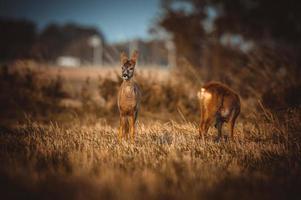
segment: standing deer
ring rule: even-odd
[[[123,81],[119,90],[118,97],[118,106],[120,114],[120,118],[119,135],[118,134],[119,140],[125,135],[127,139],[128,134],[125,132],[129,132],[131,137],[132,142],[134,141],[135,131],[135,124],[138,116],[138,112],[140,104],[141,96],[139,87],[133,79],[134,71],[138,56],[138,52],[136,50],[132,55],[131,60],[123,53],[121,54],[122,76]]]
[[[235,122],[240,112],[240,99],[238,94],[231,89],[225,85],[217,82],[210,82],[205,84],[197,94],[199,99],[200,107],[200,123],[199,132],[204,142],[204,137],[207,133],[210,125],[212,125],[215,121],[215,126],[218,131],[218,135],[217,140],[219,141],[222,135],[222,126],[224,122],[230,123],[231,134],[231,138],[233,141],[233,131],[235,124]]]

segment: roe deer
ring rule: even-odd
[[[123,81],[119,90],[118,97],[118,107],[120,115],[119,138],[120,141],[124,134],[127,138],[129,134],[125,132],[130,132],[131,139],[133,142],[135,134],[135,125],[138,115],[138,111],[139,109],[141,96],[139,87],[138,86],[133,79],[134,72],[136,63],[138,57],[138,53],[139,52],[135,51],[130,59],[123,53],[121,54],[122,76]]]
[[[240,99],[238,94],[231,89],[225,85],[217,82],[210,82],[205,84],[197,94],[199,99],[200,107],[200,122],[199,133],[204,142],[204,137],[207,133],[210,125],[215,121],[215,126],[218,131],[218,135],[217,140],[219,141],[222,135],[222,126],[224,122],[229,122],[231,131],[231,138],[233,141],[233,131],[235,124],[235,122],[240,112]]]

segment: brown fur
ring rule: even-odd
[[[204,137],[207,133],[210,126],[215,122],[215,126],[218,130],[218,140],[220,140],[222,133],[222,126],[224,122],[230,123],[231,135],[232,140],[233,138],[233,131],[235,124],[235,122],[240,112],[240,99],[238,94],[224,84],[216,82],[210,82],[205,84],[198,93],[198,96],[200,104],[200,123],[199,132],[204,141]]]
[[[120,141],[124,134],[127,138],[128,134],[126,132],[130,132],[131,139],[133,142],[135,135],[135,125],[138,115],[141,97],[140,90],[138,86],[135,82],[131,76],[128,80],[124,80],[119,90],[118,97],[118,106],[120,114],[119,138]],[[134,70],[138,54],[137,52],[134,52],[131,59],[129,60],[123,52],[121,55],[121,62],[123,70],[127,70],[130,69]],[[131,72],[134,73],[134,71]]]

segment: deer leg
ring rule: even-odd
[[[204,125],[205,125],[204,121],[202,121],[200,122],[199,133],[201,139],[202,137],[203,143],[205,141],[204,134]]]
[[[201,103],[200,110],[200,123],[199,130],[199,134],[203,141],[203,142],[205,141],[204,137],[205,135],[204,130],[205,132],[205,123],[206,125],[205,120],[205,109],[203,105]]]
[[[207,134],[209,127],[209,122],[208,124],[207,120],[202,120],[200,123],[199,133],[201,138],[202,138],[203,142],[205,142],[205,137]]]
[[[124,124],[125,120],[124,122],[124,116],[120,115],[120,119],[119,130],[118,138],[120,142],[124,134]]]
[[[216,140],[219,141],[220,141],[220,140],[222,136],[222,130],[223,120],[221,116],[219,115],[217,115],[216,120],[216,124],[215,124],[218,131],[218,136]]]
[[[200,137],[202,137],[204,141],[204,133],[203,135],[204,131],[203,133],[204,127],[204,123],[205,125],[203,118],[202,120],[202,116],[201,118],[199,128],[199,133]]]
[[[236,112],[230,120],[230,127],[231,135],[231,139],[234,140],[234,129],[236,120],[238,115],[237,112]]]
[[[124,134],[127,141],[129,137],[129,120],[127,115],[124,119],[124,124],[125,134]]]
[[[203,132],[202,130],[203,137],[203,139],[205,135],[206,137],[209,129],[210,124],[210,120],[208,119],[204,121],[203,126]]]
[[[135,115],[134,114],[130,116],[129,119],[129,127],[130,133],[131,141],[134,142],[135,132]]]
[[[201,121],[199,129],[199,133],[201,138],[202,138],[203,142],[205,142],[205,137],[207,134],[208,129],[209,127],[206,122],[207,121]]]

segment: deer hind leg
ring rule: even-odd
[[[205,140],[205,133],[206,135],[205,130],[206,122],[205,121],[201,121],[200,123],[199,132],[201,139],[202,137],[203,143]]]
[[[229,121],[230,121],[230,125],[231,139],[234,140],[234,129],[236,120],[239,114],[239,110],[234,110],[231,117]]]
[[[207,119],[204,124],[204,135],[207,135],[209,128],[211,123],[209,119]]]
[[[206,112],[204,106],[205,105],[201,105],[200,118],[199,134],[203,141],[203,143],[205,139],[204,138],[206,133],[205,128],[206,130]]]
[[[200,118],[199,133],[200,137],[203,137],[203,132],[204,120],[203,111],[201,110]]]
[[[200,130],[201,130],[201,134],[203,142],[205,141],[205,138],[207,135],[211,122],[209,118],[205,118],[202,123]]]
[[[129,119],[129,130],[132,143],[133,141],[134,143],[135,131],[135,114],[134,114],[130,116]]]
[[[218,131],[218,135],[216,140],[219,141],[220,141],[220,140],[222,136],[222,128],[224,121],[224,120],[220,114],[217,114],[215,123],[215,127],[216,127]]]

